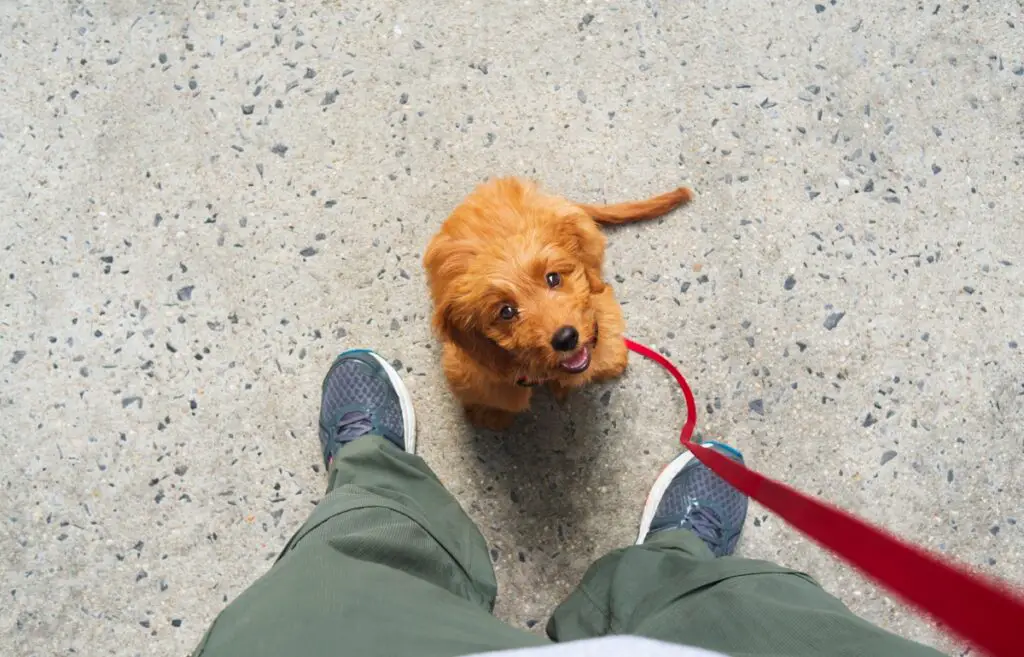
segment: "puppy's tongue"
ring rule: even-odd
[[[573,372],[581,371],[583,369],[589,364],[589,350],[585,347],[583,347],[575,354],[569,358],[561,362],[561,367],[566,370]]]

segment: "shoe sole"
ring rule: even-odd
[[[401,377],[391,364],[378,354],[370,349],[352,349],[339,354],[338,359],[353,354],[366,354],[372,356],[379,364],[385,372],[399,399],[403,420],[403,435],[406,453],[416,454],[416,422],[414,409],[411,396]]]
[[[695,457],[691,451],[687,450],[665,466],[655,481],[648,495],[642,512],[636,545],[641,545],[647,537],[657,509],[669,486],[675,478]],[[739,457],[742,463],[742,454],[736,449],[722,443],[710,441],[701,444],[706,447],[719,447]]]

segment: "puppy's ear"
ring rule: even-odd
[[[436,307],[433,319],[433,327],[442,340],[450,342],[457,346],[479,365],[495,371],[511,370],[513,363],[510,355],[473,325],[472,318],[464,317],[452,299],[444,299]]]
[[[581,212],[577,212],[564,220],[564,229],[562,233],[562,240],[563,246],[576,255],[584,269],[586,279],[593,293],[601,293],[607,285],[603,282],[602,271],[606,242],[606,238],[593,219]]]

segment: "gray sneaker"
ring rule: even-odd
[[[683,529],[696,533],[717,557],[733,554],[747,514],[748,501],[747,497],[720,478],[687,451],[672,461],[658,477],[648,497],[642,516],[637,544],[641,544],[658,532]],[[743,456],[738,450],[718,442],[704,442],[704,446],[714,450],[735,461],[743,463]]]
[[[415,453],[415,418],[411,398],[397,371],[379,355],[369,350],[349,350],[338,356],[324,379],[319,423],[320,437],[325,464],[329,467],[336,453],[346,444],[367,435],[380,435],[408,453]]]

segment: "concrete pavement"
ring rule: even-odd
[[[546,398],[506,436],[467,428],[442,384],[420,260],[424,245],[451,208],[482,178],[499,174],[533,175],[551,190],[587,202],[634,199],[686,183],[696,189],[696,203],[662,220],[616,230],[610,238],[607,274],[624,302],[631,336],[668,353],[686,372],[704,410],[699,429],[741,448],[752,466],[873,520],[931,549],[1018,584],[1024,582],[1024,361],[1024,188],[1024,16],[1019,3],[767,2],[503,2],[0,1],[0,479],[1,643],[11,655],[186,654],[222,606],[263,573],[321,494],[325,480],[314,432],[320,380],[333,356],[344,347],[371,346],[400,362],[419,407],[421,452],[480,525],[491,546],[501,588],[498,615],[534,632],[594,558],[633,539],[642,498],[661,465],[674,455],[681,410],[675,386],[656,366],[634,359],[626,378],[575,397],[565,409]],[[758,508],[751,513],[740,553],[801,567],[872,622],[959,655],[961,647]]]

